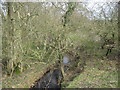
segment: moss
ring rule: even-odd
[[[85,69],[83,73],[79,74],[73,81],[69,82],[69,86],[68,84],[67,88],[75,88],[73,87],[80,88],[116,88],[117,86],[118,81],[117,77],[118,75],[116,67],[116,61],[111,62],[111,61],[95,60],[91,60],[93,61],[87,61],[87,64]],[[100,66],[102,65],[103,67]]]

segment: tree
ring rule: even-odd
[[[76,3],[70,2],[68,4],[68,8],[64,15],[63,16],[63,26],[66,26],[67,25],[69,21],[69,17],[71,16],[75,9],[76,5]]]
[[[19,12],[17,7],[16,9],[16,5],[18,4],[12,2],[8,2],[7,5],[7,20],[3,21],[5,25],[6,24],[7,25],[6,28],[3,28],[3,34],[5,34],[5,38],[3,38],[3,42],[4,40],[3,44],[6,43],[6,45],[2,47],[4,48],[2,49],[6,52],[2,53],[5,54],[7,59],[8,59],[7,66],[7,70],[8,74],[12,75],[16,68],[17,70],[18,68],[19,67],[22,71],[22,66],[21,68],[22,62],[21,64],[22,56],[22,52],[21,47],[22,49],[21,44],[22,43],[21,36],[22,30],[20,28],[18,23],[19,19]],[[5,50],[4,50],[6,47],[7,53]],[[4,58],[3,60],[5,60]]]

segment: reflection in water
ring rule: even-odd
[[[50,70],[44,74],[42,78],[41,78],[37,81],[36,82],[32,88],[29,90],[32,90],[36,88],[47,88],[45,89],[50,88],[54,88],[55,89],[56,87],[57,90],[61,88],[61,83],[63,80],[63,74],[60,68],[56,68],[58,69]],[[68,67],[70,64],[70,60],[68,56],[64,56],[63,59],[64,71],[66,72],[69,67]]]
[[[68,57],[66,56],[64,56],[63,59],[63,64],[68,64],[70,61]]]
[[[70,63],[70,59],[66,56],[64,56],[63,59],[64,68],[64,72],[66,72],[68,69]]]
[[[61,85],[60,85],[62,80],[62,76],[63,77],[60,69],[56,69],[53,71],[49,71],[44,75],[43,76],[43,77],[36,82],[36,84],[29,90],[33,90],[35,88],[57,88],[57,90],[60,89]]]

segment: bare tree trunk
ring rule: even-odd
[[[8,72],[11,76],[12,75],[16,67],[17,68],[19,66],[21,67],[20,70],[22,67],[21,68],[22,63],[21,65],[22,61],[21,63],[22,59],[22,49],[21,51],[22,45],[21,47],[22,42],[21,37],[22,31],[19,26],[20,22],[18,23],[19,20],[18,15],[19,12],[17,11],[15,11],[15,7],[14,6],[18,4],[16,3],[8,2],[8,13],[7,17],[8,21],[8,31],[7,29],[8,35],[7,34],[8,40],[7,38],[8,42],[9,45],[8,48],[8,53],[9,61],[7,67]]]
[[[13,57],[14,51],[13,53],[14,49],[14,44],[13,46],[14,41],[13,36],[14,38],[14,27],[12,19],[13,21],[12,16],[13,12],[12,3],[13,2],[8,2],[7,4],[8,10],[7,18],[8,22],[7,21],[8,26],[7,31],[7,36],[6,34],[8,46],[6,47],[8,50],[7,55],[9,59],[9,61],[7,65],[7,69],[9,74],[11,73],[12,75],[13,71],[13,60],[14,62]]]
[[[120,89],[120,60],[119,62],[120,54],[120,0],[118,3],[118,50],[119,48],[118,53],[119,53],[118,56],[118,86]]]
[[[70,2],[68,4],[68,9],[63,16],[63,26],[66,26],[69,21],[69,18],[72,14],[73,13],[76,6],[76,3]]]

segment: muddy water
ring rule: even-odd
[[[45,74],[44,74],[42,78],[41,78],[37,81],[36,82],[32,88],[30,90],[37,88],[55,88],[60,89],[61,88],[61,84],[63,77],[60,69],[56,69],[52,71],[49,71]]]
[[[63,80],[63,76],[62,73],[61,68],[58,67],[57,69],[47,71],[43,76],[43,77],[36,81],[36,83],[34,85],[34,87],[33,85],[31,89],[38,88],[55,88],[60,89],[61,88],[61,84]],[[70,60],[69,59],[66,55],[65,57],[64,55],[62,63],[66,65],[68,64]],[[66,66],[65,69],[63,70],[66,70]]]
[[[63,70],[65,74],[65,76],[63,73],[61,67],[57,67],[56,69],[52,70],[52,69],[48,71],[44,74],[42,78],[41,78],[35,82],[34,86],[32,86],[30,90],[32,90],[36,88],[42,88],[46,89],[49,88],[60,89],[61,87],[61,83],[63,82],[67,82],[71,80],[73,80],[73,78],[80,74],[84,69],[84,64],[82,63],[79,67],[77,66],[76,68],[76,64],[77,65],[79,61],[78,60],[74,60],[74,58],[72,62],[71,60],[68,56],[64,56],[63,59],[62,63],[64,67],[63,66],[64,70]]]

